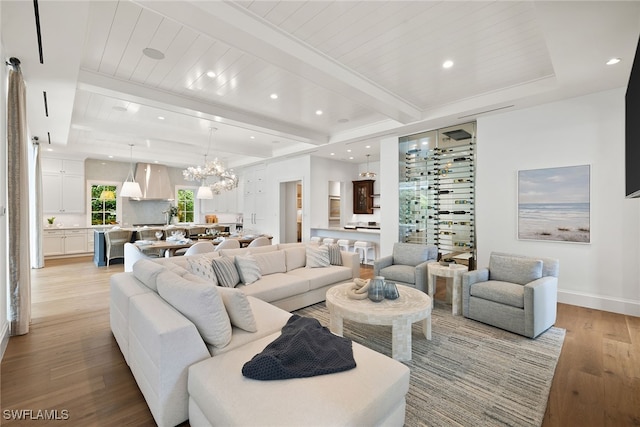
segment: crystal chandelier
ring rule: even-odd
[[[200,166],[190,167],[183,171],[183,175],[186,180],[193,181],[201,181],[201,186],[198,191],[197,198],[211,198],[206,190],[207,185],[206,181],[208,177],[212,176],[217,177],[218,181],[207,186],[213,194],[219,194],[223,191],[234,190],[238,185],[238,178],[232,169],[226,169],[222,163],[216,158],[212,161],[207,162],[207,157],[211,143],[212,132],[218,129],[214,128],[210,128],[209,139],[209,145],[205,159],[204,165]]]

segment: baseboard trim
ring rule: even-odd
[[[573,291],[558,290],[558,302],[573,305],[617,313],[627,315],[640,317],[640,301],[619,298],[609,297]]]
[[[0,361],[2,360],[9,341],[9,323],[7,320],[4,324],[0,333]]]

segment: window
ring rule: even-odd
[[[117,208],[116,187],[115,185],[93,184],[91,186],[91,225],[108,225],[117,223],[116,214]]]
[[[192,189],[178,189],[177,205],[178,209],[178,218],[179,222],[194,222],[195,214],[195,191]]]

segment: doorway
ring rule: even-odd
[[[294,181],[280,182],[280,230],[279,243],[287,243],[302,242],[302,193],[303,189],[301,179]]]

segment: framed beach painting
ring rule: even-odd
[[[586,165],[518,171],[518,239],[582,243],[590,243],[590,166]]]

